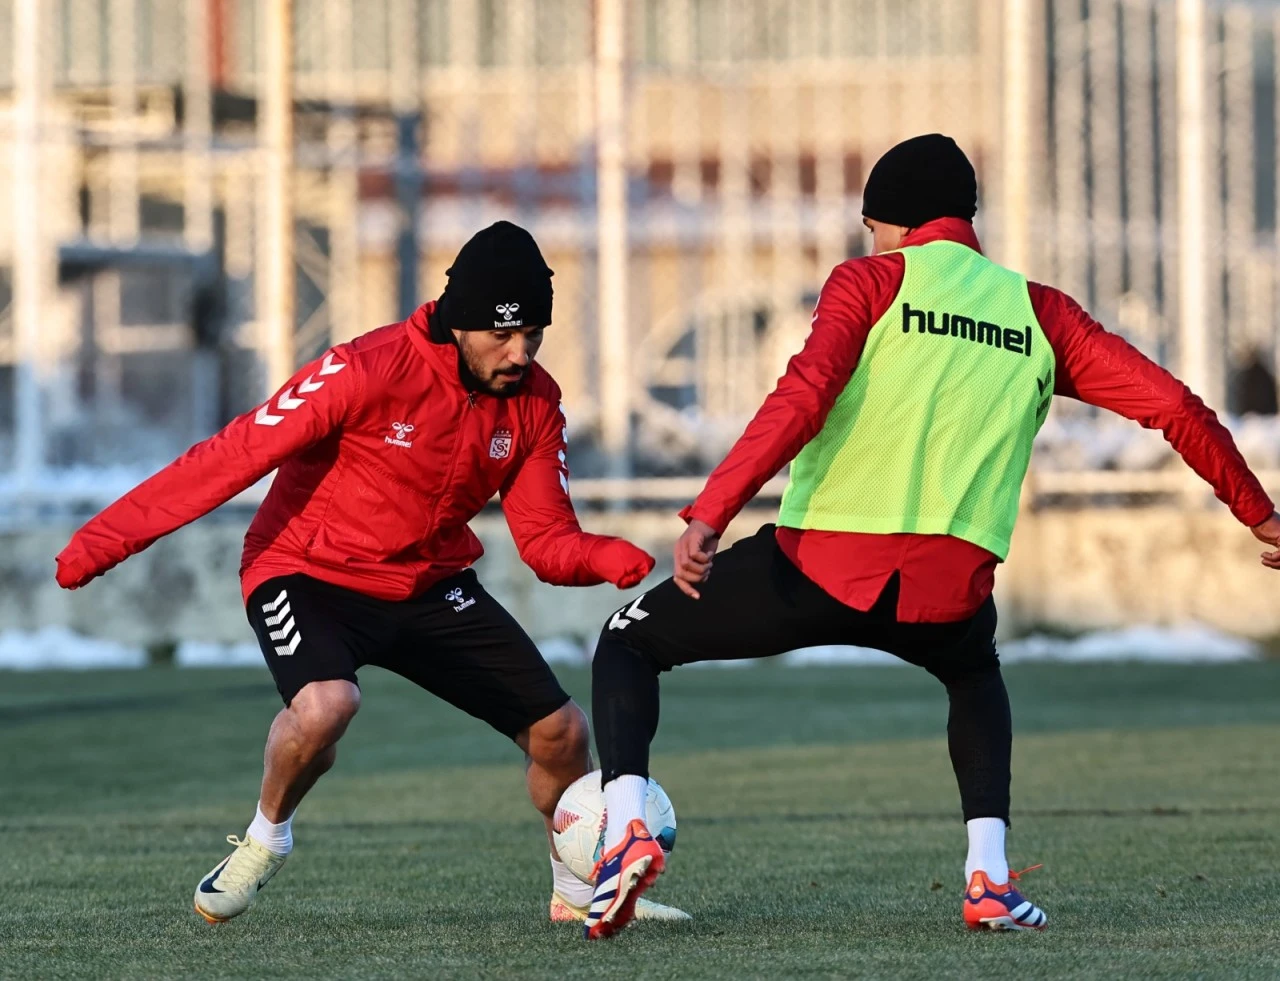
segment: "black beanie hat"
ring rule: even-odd
[[[528,231],[508,221],[500,221],[476,233],[462,248],[446,273],[449,279],[437,309],[442,326],[448,329],[475,331],[547,325],[551,323],[553,293],[551,279],[553,272],[546,264],[534,239]]]
[[[914,229],[937,218],[953,217],[971,221],[976,213],[977,191],[975,171],[968,158],[952,138],[935,133],[909,139],[891,148],[876,162],[867,180],[863,195],[863,215],[868,218]]]

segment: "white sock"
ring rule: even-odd
[[[559,861],[554,855],[550,857],[553,875],[553,891],[569,904],[579,907],[587,907],[591,905],[594,888],[591,884],[583,882],[574,875],[563,862]]]
[[[984,871],[993,884],[1002,884],[1008,881],[1009,871],[1005,850],[1006,824],[1001,818],[984,817],[968,820],[967,825],[969,847],[965,868],[966,884],[976,870]]]
[[[255,816],[247,831],[247,835],[251,836],[270,851],[278,855],[286,855],[291,852],[293,845],[291,826],[293,814],[280,823],[273,823],[266,818],[259,803]]]
[[[625,838],[627,829],[632,820],[639,819],[643,822],[648,785],[647,778],[629,774],[617,777],[606,784],[604,790],[607,820],[605,838],[605,851],[611,850]]]

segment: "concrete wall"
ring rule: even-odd
[[[1008,562],[996,574],[1003,637],[1046,623],[1076,630],[1140,623],[1173,624],[1195,620],[1255,638],[1280,634],[1280,605],[1273,600],[1280,578],[1258,565],[1259,544],[1220,507],[1211,511],[1137,510],[1048,511],[1023,515]],[[252,641],[240,604],[237,574],[244,515],[206,519],[168,538],[76,593],[61,591],[53,581],[53,559],[73,528],[53,527],[0,536],[0,630],[62,624],[80,632],[138,644],[182,640]],[[472,525],[490,550],[477,569],[489,589],[504,602],[537,640],[558,636],[594,637],[606,615],[630,596],[608,586],[580,589],[555,588],[539,583],[520,562],[500,514],[481,518]],[[584,524],[593,531],[625,535],[650,549],[660,560],[651,584],[671,572],[670,547],[682,526],[674,514],[586,514]],[[773,517],[773,511],[744,512],[727,537],[748,534]]]
[[[1262,567],[1258,558],[1264,547],[1219,504],[1209,510],[1185,511],[1171,508],[1053,511],[1025,514],[1020,520],[1007,563],[997,571],[997,594],[1003,619],[1012,626],[1049,624],[1076,630],[1132,624],[1177,624],[1197,621],[1245,636],[1260,638],[1280,635],[1280,606],[1275,602],[1280,574]]]

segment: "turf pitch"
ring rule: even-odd
[[[670,868],[651,895],[694,913],[693,925],[641,924],[608,944],[584,944],[578,929],[545,923],[549,875],[540,829],[523,796],[521,766],[513,749],[488,729],[391,676],[367,670],[364,706],[341,748],[338,766],[310,796],[296,824],[297,851],[248,916],[210,928],[190,910],[194,883],[228,851],[223,835],[243,832],[256,796],[262,740],[278,702],[265,671],[152,671],[0,675],[0,873],[0,976],[54,978],[190,977],[675,978],[807,977],[1274,978],[1280,975],[1279,783],[1280,662],[1209,667],[1040,665],[1008,668],[1015,720],[1013,863],[1046,865],[1024,884],[1050,916],[1044,935],[969,935],[958,920],[963,836],[943,738],[945,702],[935,681],[911,669],[802,669],[686,670],[667,677],[654,772],[675,801],[681,830]],[[571,692],[586,696],[586,672],[560,672]]]

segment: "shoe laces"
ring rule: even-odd
[[[1026,874],[1043,868],[1043,864],[1041,863],[1026,868],[1020,871],[1015,871],[1011,869],[1009,873],[1009,881],[1016,881]]]
[[[235,888],[244,888],[252,884],[256,884],[261,874],[262,869],[255,869],[251,856],[251,852],[245,854],[244,860],[236,861],[241,858],[242,852],[250,843],[247,837],[243,840],[234,835],[228,835],[226,841],[237,848],[221,872],[219,878],[229,886]]]

